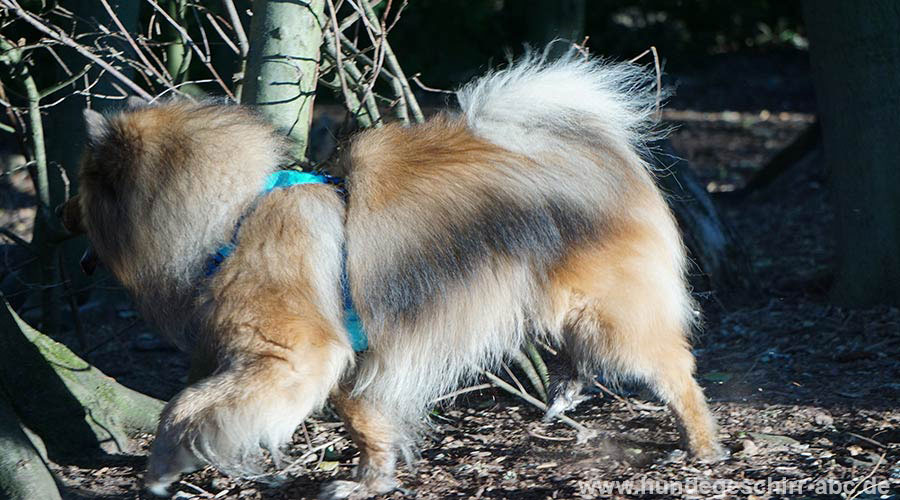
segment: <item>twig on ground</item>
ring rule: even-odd
[[[853,432],[848,432],[847,434],[858,439],[873,445],[882,449],[887,449],[887,446],[871,438],[869,438]]]
[[[886,455],[886,452],[880,456],[878,461],[866,476],[861,479],[848,494],[848,500],[853,500],[869,489],[870,488],[865,488],[857,492],[857,489],[867,480],[872,477],[883,462]]]
[[[301,426],[307,446],[307,449],[311,449],[313,447],[308,430],[306,425],[305,421],[301,423]]]
[[[528,393],[528,392],[517,378],[510,369],[506,363],[501,363],[502,367],[507,374],[515,384],[518,389],[523,393]]]
[[[205,498],[214,498],[214,495],[200,487],[189,482],[185,480],[180,480],[179,483],[195,491],[196,493]]]
[[[662,411],[666,410],[666,406],[659,406],[641,403],[634,403],[633,406],[636,410],[653,411]]]
[[[436,403],[444,400],[451,399],[463,394],[487,389],[495,386],[491,384],[485,383],[460,389],[447,394],[433,400],[432,403]]]
[[[305,462],[306,459],[311,456],[330,447],[344,439],[343,437],[339,437],[325,443],[309,450],[293,461],[286,467],[280,471],[281,474],[285,473],[299,465]],[[252,476],[248,479],[255,479],[267,476],[265,475],[261,475],[257,476]]]
[[[595,386],[605,393],[624,404],[629,412],[633,415],[636,414],[630,402],[626,399],[612,391],[604,385],[599,382],[595,380],[593,382]]]
[[[529,435],[541,439],[551,441],[570,441],[575,438],[569,437],[556,437],[546,436],[538,433],[530,429],[527,430]]]
[[[496,386],[522,398],[527,402],[544,411],[547,411],[547,405],[530,395],[521,392],[501,379],[497,376],[483,369],[482,374],[492,381]],[[558,415],[559,420],[577,431],[577,442],[583,442],[596,436],[597,432],[584,426],[576,421],[565,415]]]

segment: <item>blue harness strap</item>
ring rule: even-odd
[[[341,284],[344,324],[349,334],[349,338],[354,351],[361,352],[368,349],[368,339],[352,300],[346,266],[346,251],[342,251]],[[341,179],[325,175],[291,170],[281,170],[273,173],[268,176],[257,201],[274,190],[304,184],[329,184],[338,185],[341,191]],[[238,233],[242,222],[247,212],[237,222],[230,242],[222,246],[208,257],[205,273],[207,277],[212,276],[236,248]],[[248,213],[256,206],[254,202]]]
[[[329,178],[323,175],[291,170],[280,170],[268,175],[261,194],[264,195],[278,188],[284,188],[304,184],[324,184],[329,183]]]

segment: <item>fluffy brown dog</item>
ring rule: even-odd
[[[394,470],[397,453],[414,439],[430,402],[484,366],[489,368],[532,336],[559,346],[573,362],[573,380],[562,384],[550,413],[571,407],[583,381],[601,370],[608,377],[646,381],[677,415],[690,450],[702,460],[720,456],[715,425],[693,375],[694,360],[687,343],[694,311],[684,280],[685,255],[676,225],[640,152],[651,126],[654,107],[651,79],[638,67],[572,58],[549,63],[532,56],[469,84],[458,93],[462,112],[443,114],[412,128],[390,125],[360,133],[347,154],[349,202],[327,185],[299,185],[259,196],[265,178],[284,160],[282,140],[269,126],[242,107],[171,102],[106,116],[86,112],[90,140],[81,173],[80,195],[65,210],[68,227],[84,227],[99,257],[134,296],[142,312],[194,355],[196,381],[170,401],[162,417],[145,481],[150,490],[160,493],[182,473],[207,461],[232,474],[245,472],[263,447],[275,455],[303,419],[331,396],[362,454],[356,479],[328,484],[322,496],[340,498],[384,493],[395,487]],[[355,357],[342,318],[341,274],[343,256],[352,297],[369,338],[369,349]],[[203,271],[207,257],[237,234],[236,249],[211,277]]]

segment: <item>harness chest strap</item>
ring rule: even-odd
[[[348,332],[350,341],[354,351],[359,352],[365,351],[368,347],[368,339],[352,300],[346,266],[346,251],[342,255],[341,288],[342,289],[344,326]],[[257,201],[275,189],[284,188],[305,184],[340,184],[340,179],[329,176],[291,170],[281,170],[273,173],[268,176]],[[205,273],[207,277],[212,276],[230,255],[234,252],[242,220],[252,211],[252,206],[248,213],[243,214],[236,225],[231,241],[221,247],[215,252],[209,255]]]

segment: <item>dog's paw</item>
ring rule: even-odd
[[[151,495],[155,497],[166,498],[170,497],[169,488],[174,481],[162,480],[156,480],[154,481],[147,481],[144,486],[145,490]]]
[[[547,422],[569,410],[574,409],[578,404],[587,399],[587,396],[582,394],[583,383],[575,380],[571,380],[564,383],[555,391],[556,395],[553,399],[544,416],[543,421]]]
[[[321,490],[318,496],[319,500],[324,500],[363,499],[368,498],[374,495],[365,485],[359,482],[346,480],[335,480],[325,485]]]
[[[688,459],[688,453],[682,449],[678,448],[673,450],[662,460],[661,464],[684,464]]]
[[[731,454],[729,450],[718,443],[714,443],[710,445],[692,452],[692,457],[699,462],[708,464],[723,461],[730,458]]]
[[[357,500],[364,499],[398,490],[408,496],[410,492],[399,487],[398,483],[393,479],[385,477],[380,477],[376,479],[369,477],[365,483],[361,482],[345,480],[338,480],[328,483],[323,487],[318,496],[319,500],[331,500],[346,499]]]

